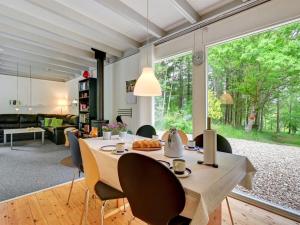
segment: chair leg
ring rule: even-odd
[[[104,225],[104,213],[105,205],[107,201],[103,201],[103,203],[101,207],[101,224],[99,225]]]
[[[125,198],[123,198],[123,213],[127,212],[126,211],[125,202]]]
[[[128,225],[130,225],[131,224],[134,219],[135,221],[135,217],[134,216],[128,221]]]
[[[73,176],[73,177],[70,189],[68,196],[67,205],[69,205],[70,197],[71,197],[71,193],[73,188],[75,177],[75,171],[74,169]]]
[[[226,197],[226,201],[229,213],[231,221],[231,224],[234,225],[233,217],[232,216],[231,209],[229,203],[228,197]]]
[[[83,220],[85,221],[84,224],[86,225],[87,225],[88,208],[89,200],[89,189],[86,189],[85,194],[84,204],[84,208],[82,213],[80,225],[82,225],[83,224]]]

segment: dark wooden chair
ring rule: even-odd
[[[179,215],[185,207],[185,192],[180,182],[174,174],[166,167],[159,162],[147,156],[135,153],[128,153],[120,157],[118,164],[119,181],[131,207],[133,215],[147,223],[153,225],[185,225],[189,224],[191,220]]]
[[[136,135],[148,138],[152,138],[152,135],[156,135],[156,131],[155,128],[150,125],[144,125],[142,126],[137,130]]]
[[[232,154],[232,148],[230,144],[226,138],[218,134],[217,135],[217,151],[222,152],[228,153]],[[204,148],[203,147],[203,134],[201,134],[194,138],[195,143],[196,141],[196,146]],[[228,197],[225,197],[231,221],[231,224],[234,225],[234,223],[233,219],[229,202]]]
[[[218,134],[217,135],[217,149],[219,152],[232,153],[232,149],[230,144],[226,138]],[[195,143],[196,141],[196,146],[203,148],[203,134],[201,134],[194,138]]]
[[[69,131],[67,134],[68,135],[68,139],[70,144],[70,148],[72,161],[73,165],[77,168],[74,171],[74,173],[70,189],[68,197],[67,204],[69,204],[69,202],[71,195],[76,174],[77,169],[78,171],[78,177],[80,177],[81,173],[85,172],[83,170],[82,158],[81,156],[80,149],[78,139],[75,135],[74,133]]]

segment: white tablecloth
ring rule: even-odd
[[[186,205],[182,213],[182,215],[192,219],[191,225],[206,225],[209,220],[209,215],[214,211],[237,184],[239,184],[249,189],[251,188],[251,181],[256,171],[252,164],[246,157],[230,154],[218,152],[217,155],[217,162],[220,168],[213,168],[208,166],[196,164],[198,160],[203,160],[203,155],[197,152],[191,151],[185,151],[183,157],[186,161],[187,167],[192,170],[192,174],[187,178],[180,178],[186,194]],[[135,136],[128,136],[127,140],[103,140],[100,138],[85,139],[93,153],[98,164],[101,180],[115,188],[121,190],[118,177],[117,166],[120,155],[114,155],[109,152],[100,151],[101,146],[110,145],[121,142],[125,142],[129,152],[136,152],[147,155],[156,159],[164,160],[170,162],[172,165],[172,159],[164,156],[163,150],[149,152],[133,151],[130,147],[134,140],[139,138]]]

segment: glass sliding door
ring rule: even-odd
[[[300,22],[294,22],[289,24],[219,44],[214,45],[207,48],[208,107],[208,113],[213,121],[213,127],[220,134],[226,137],[232,145],[233,153],[246,156],[250,159],[257,169],[257,173],[254,180],[253,190],[247,190],[237,187],[235,191],[243,193],[249,196],[266,202],[300,215]]]

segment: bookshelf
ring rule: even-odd
[[[89,133],[91,129],[91,120],[95,120],[97,116],[97,111],[96,113],[97,105],[96,107],[97,101],[97,79],[95,78],[86,78],[88,79],[80,80],[79,83],[79,114],[79,130],[84,134]]]

